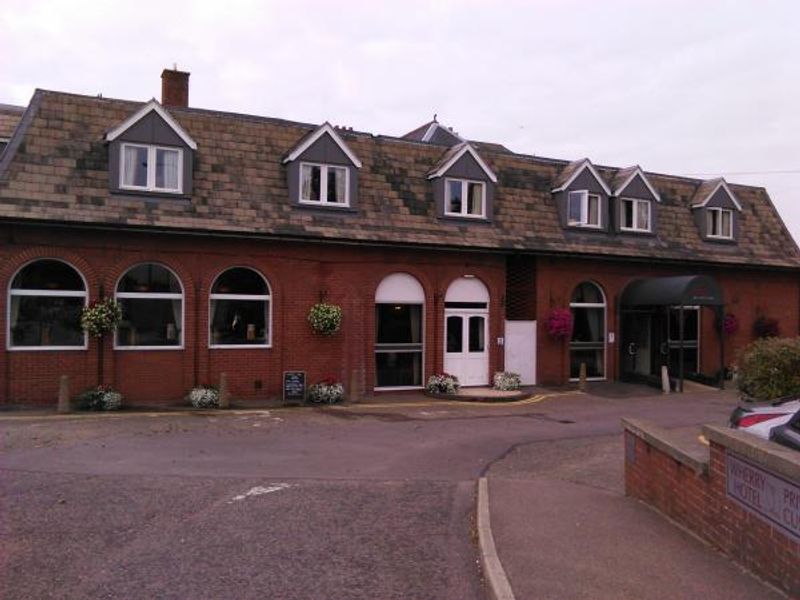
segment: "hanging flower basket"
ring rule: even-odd
[[[777,319],[764,316],[759,316],[754,323],[754,332],[757,338],[778,337],[779,333],[779,324]]]
[[[94,337],[100,337],[105,333],[116,329],[122,319],[122,309],[119,303],[111,297],[103,300],[97,301],[83,308],[81,315],[81,327]]]
[[[739,327],[739,323],[737,317],[733,314],[728,314],[724,315],[722,322],[722,327],[724,334],[728,336],[732,335],[738,331]]]
[[[332,304],[322,303],[318,303],[311,307],[308,316],[308,320],[313,330],[317,333],[328,336],[334,335],[341,328],[342,312],[341,307]]]
[[[547,320],[547,329],[550,336],[555,339],[562,339],[570,337],[572,333],[573,323],[572,313],[569,309],[559,308],[555,308],[551,313]]]

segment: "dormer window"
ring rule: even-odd
[[[345,206],[349,205],[348,191],[349,187],[347,167],[322,164],[306,163],[300,163],[300,203]]]
[[[123,143],[120,155],[121,160],[119,185],[121,189],[162,192],[182,193],[182,150],[175,148]]]
[[[445,216],[452,216],[486,218],[486,187],[484,182],[458,179],[451,179],[447,178],[445,188],[446,195],[445,202]]]
[[[601,219],[600,215],[601,197],[597,194],[590,193],[586,190],[572,191],[568,193],[568,224],[572,226],[596,228],[601,228]]]
[[[621,208],[620,213],[620,228],[622,231],[641,232],[651,232],[651,219],[650,215],[651,209],[651,202],[648,200],[625,198],[621,198],[620,203]]]
[[[153,197],[189,197],[192,193],[192,179],[194,156],[198,145],[158,101],[152,100],[123,122],[106,134],[105,138],[109,145],[109,186],[112,192]]]
[[[729,239],[733,239],[733,211],[729,209],[717,208],[706,208],[707,226],[707,233],[708,237],[716,238]]]

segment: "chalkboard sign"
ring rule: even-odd
[[[285,371],[283,374],[283,399],[285,403],[301,403],[305,401],[306,391],[306,373],[302,371]]]

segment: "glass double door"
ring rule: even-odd
[[[623,312],[622,319],[621,371],[624,379],[633,380],[643,380],[660,377],[661,366],[667,365],[671,377],[678,377],[680,371],[681,351],[680,322],[680,307],[660,307],[655,309]],[[699,373],[700,312],[698,307],[683,307],[683,367],[684,377]]]
[[[488,351],[487,344],[488,322],[488,312],[484,311],[452,310],[448,309],[445,313],[445,344],[444,367],[445,372],[457,376],[462,386],[474,386],[487,385],[489,380],[488,369]]]

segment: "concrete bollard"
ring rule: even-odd
[[[587,372],[586,363],[581,362],[580,366],[579,377],[579,382],[578,387],[580,391],[586,391],[587,383]]]
[[[359,379],[358,375],[358,371],[354,369],[355,370],[351,370],[350,377],[349,387],[348,400],[353,403],[357,403],[361,400],[358,388]]]
[[[668,370],[668,368],[666,365],[662,365],[661,370],[662,389],[662,393],[667,394],[671,392],[671,388]]]
[[[230,406],[230,402],[227,379],[227,373],[224,372],[220,374],[219,399],[219,409],[228,409]]]
[[[61,375],[59,381],[57,412],[62,414],[70,412],[69,378],[68,375]]]

